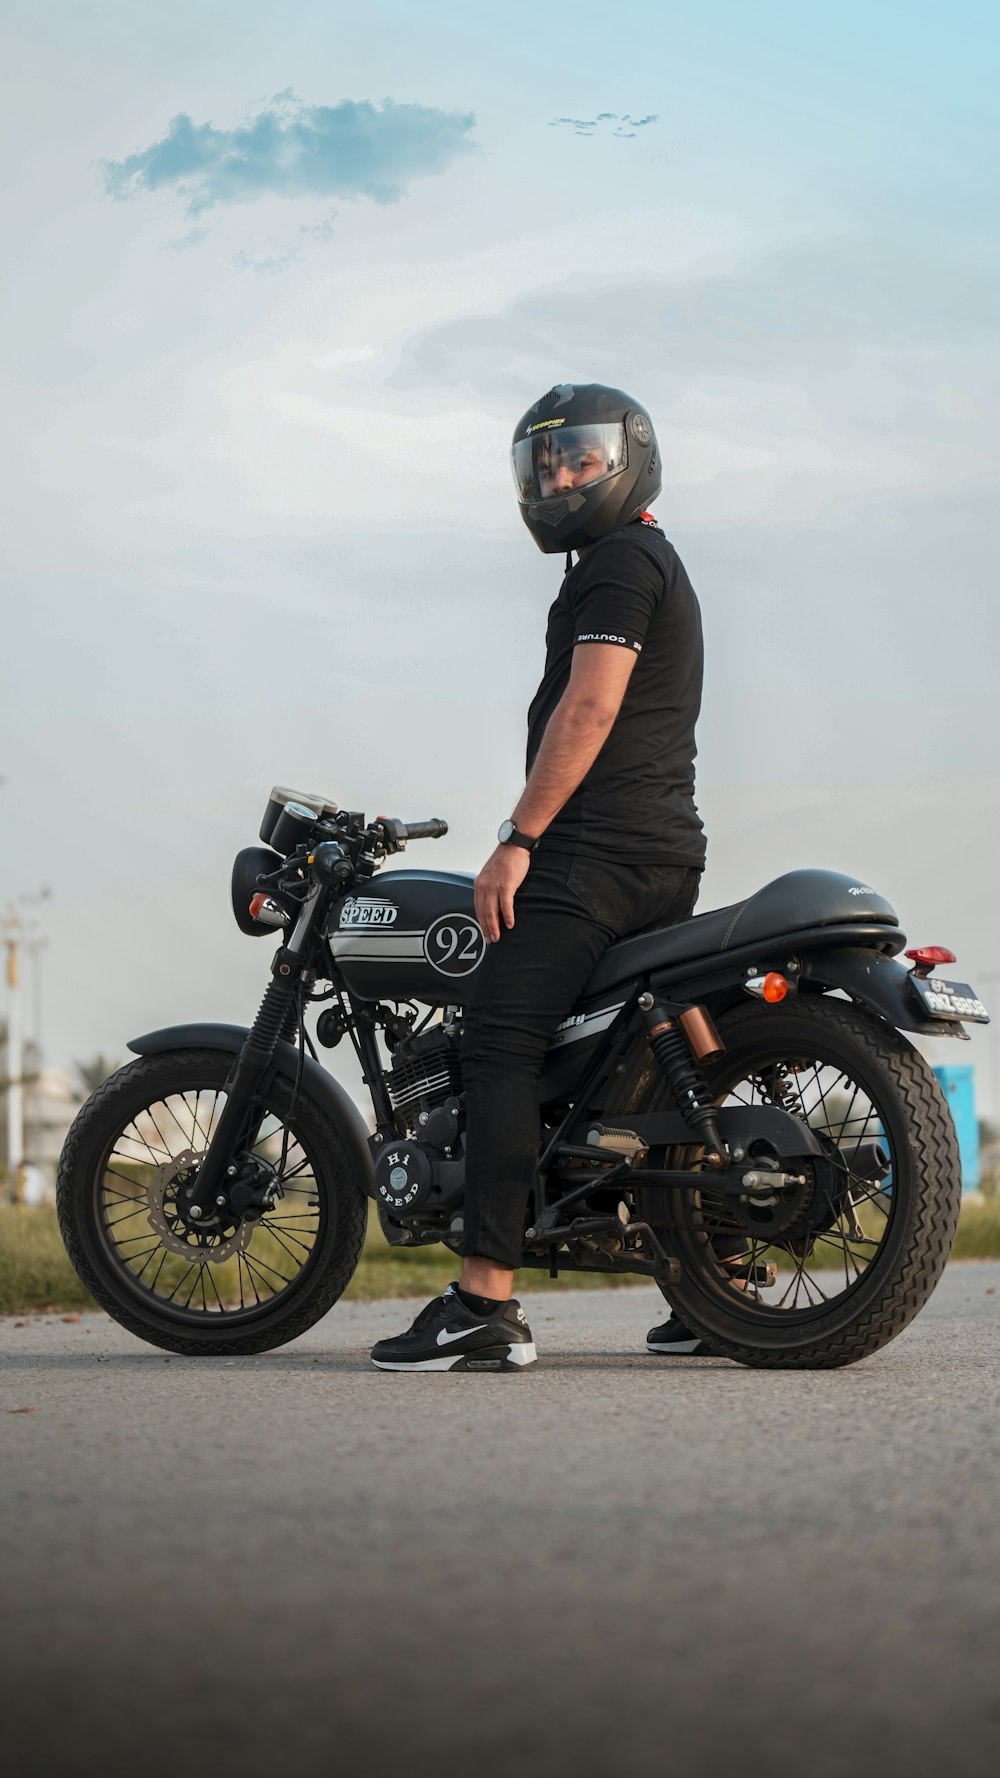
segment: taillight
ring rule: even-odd
[[[940,946],[924,946],[906,950],[905,955],[914,962],[914,973],[922,977],[929,975],[937,964],[954,964],[957,960],[955,955],[950,949]]]

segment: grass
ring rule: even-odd
[[[51,1310],[67,1311],[92,1309],[96,1306],[70,1264],[62,1242],[54,1209],[46,1204],[38,1207],[0,1206],[0,1315]],[[388,1249],[373,1216],[363,1256],[343,1300],[369,1301],[392,1297],[427,1297],[440,1291],[457,1273],[459,1261],[439,1245],[421,1249]],[[563,1273],[554,1286],[543,1271],[525,1273],[533,1288],[536,1283],[555,1288],[577,1288],[605,1284],[620,1286],[646,1282],[641,1276]]]
[[[84,1310],[95,1306],[73,1270],[63,1248],[54,1210],[49,1206],[28,1207],[0,1206],[0,1314]],[[436,1293],[456,1274],[457,1262],[449,1252],[437,1247],[412,1250],[386,1248],[377,1227],[373,1226],[360,1264],[343,1300],[373,1300],[390,1297],[426,1297]],[[1000,1199],[993,1198],[964,1205],[953,1258],[1000,1258]],[[522,1288],[620,1287],[647,1281],[630,1274],[565,1273],[553,1284],[542,1270],[522,1273]]]
[[[989,1259],[1000,1258],[1000,1198],[990,1197],[978,1203],[972,1203],[963,1208],[952,1258]]]
[[[94,1308],[93,1301],[71,1266],[62,1243],[54,1209],[46,1204],[36,1207],[7,1206],[0,1208],[0,1313],[15,1313],[51,1307],[62,1310]]]

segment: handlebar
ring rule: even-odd
[[[371,827],[364,831],[353,850],[348,842],[326,841],[317,844],[310,858],[315,877],[327,886],[342,889],[353,879],[359,867],[357,844],[370,847],[366,855],[369,861],[367,876],[375,866],[377,859],[401,851],[410,840],[441,837],[448,832],[448,823],[442,819],[434,818],[410,823],[379,816]],[[268,886],[268,879],[257,878],[259,888]]]
[[[299,951],[308,938],[310,917],[322,887],[343,894],[355,881],[367,881],[378,867],[381,859],[401,851],[409,840],[443,837],[448,831],[448,823],[439,817],[408,823],[380,816],[366,828],[361,828],[362,817],[352,819],[352,832],[342,832],[338,839],[319,837],[331,827],[318,824],[317,836],[307,857],[308,840],[289,854],[274,872],[256,874],[251,917],[260,924],[248,930],[260,930],[263,925],[287,925],[298,910],[298,917],[288,947]],[[262,918],[269,897],[282,917],[276,920]],[[306,864],[311,868],[313,889],[303,895],[302,886]],[[274,858],[274,852],[253,852],[253,863]]]
[[[448,833],[448,824],[445,820],[438,818],[430,818],[426,820],[399,824],[403,830],[403,837],[408,840],[442,837]]]

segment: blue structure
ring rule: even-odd
[[[974,1068],[970,1065],[945,1065],[936,1067],[933,1071],[946,1097],[957,1131],[961,1158],[963,1191],[978,1191],[980,1184],[980,1148],[974,1096]]]

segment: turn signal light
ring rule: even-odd
[[[268,899],[267,895],[262,892],[258,892],[251,899],[249,906],[249,911],[252,918],[257,918]]]
[[[938,964],[954,964],[957,960],[956,956],[950,949],[940,946],[926,946],[906,950],[905,955],[918,965],[930,968]]]
[[[771,1004],[779,1004],[793,991],[792,986],[784,975],[778,972],[769,972],[762,976],[758,975],[749,977],[743,984],[746,991],[758,998],[762,999]]]

